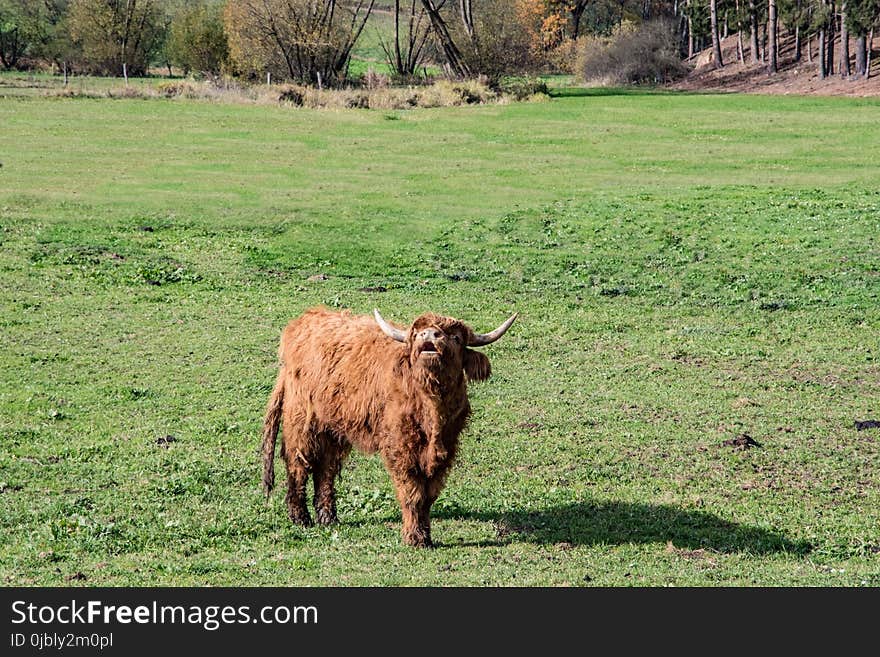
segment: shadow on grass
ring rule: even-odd
[[[640,87],[636,86],[628,87],[583,87],[571,86],[569,87],[551,87],[549,94],[552,98],[608,97],[615,96],[673,96],[706,95],[714,92],[680,90],[657,87]]]
[[[722,553],[746,552],[754,554],[791,553],[803,555],[813,548],[805,541],[794,541],[777,532],[729,521],[707,512],[682,509],[674,506],[615,502],[599,503],[573,503],[541,510],[492,513],[476,513],[458,508],[438,509],[434,517],[448,519],[470,519],[493,522],[497,539],[479,542],[474,545],[502,545],[517,541],[545,544],[568,543],[574,545],[586,545],[671,542],[678,549],[707,549]]]

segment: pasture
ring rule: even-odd
[[[0,98],[0,577],[4,585],[718,586],[880,586],[880,429],[854,423],[880,417],[880,162],[871,148],[880,141],[880,104],[877,100],[615,92],[570,88],[548,102],[401,111],[325,111],[198,101],[8,96]],[[315,304],[372,312],[404,324],[426,309],[454,315],[485,332],[517,310],[520,319],[502,340],[483,349],[493,364],[493,378],[470,388],[474,418],[433,515],[433,551],[402,546],[398,505],[380,459],[353,453],[339,484],[339,524],[331,528],[294,528],[287,519],[283,485],[266,503],[260,492],[259,441],[265,402],[275,380],[277,340],[286,321]]]

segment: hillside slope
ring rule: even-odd
[[[733,34],[722,40],[722,57],[725,64],[721,69],[715,69],[711,47],[695,55],[691,62],[695,68],[687,77],[671,85],[675,89],[693,91],[723,91],[770,94],[804,94],[860,96],[880,96],[880,52],[878,48],[879,39],[875,39],[871,62],[871,74],[868,79],[854,77],[842,78],[837,73],[823,80],[819,78],[815,37],[812,44],[813,62],[809,61],[807,43],[803,44],[801,61],[795,61],[794,37],[786,33],[780,36],[779,71],[774,75],[768,74],[765,63],[750,64],[750,54],[747,34],[743,35],[746,64],[740,63],[737,58],[737,36]],[[854,69],[854,39],[850,45],[850,64]],[[839,62],[840,50],[838,43],[835,62]]]

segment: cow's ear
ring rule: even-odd
[[[469,380],[476,381],[482,381],[488,379],[491,373],[491,368],[489,359],[482,353],[469,349],[465,349],[463,368],[465,373]]]

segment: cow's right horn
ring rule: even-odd
[[[399,342],[406,342],[406,334],[399,329],[392,326],[384,320],[377,309],[374,309],[374,317],[379,326],[387,336]]]
[[[519,313],[515,313],[497,328],[490,333],[482,334],[474,334],[473,339],[470,341],[468,346],[482,346],[487,345],[499,339],[509,328],[517,317]]]

